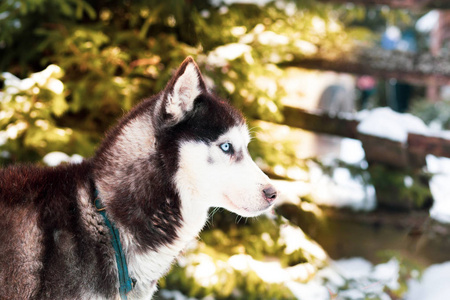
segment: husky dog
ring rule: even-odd
[[[192,58],[188,57],[162,92],[142,102],[130,112],[109,132],[94,157],[76,165],[64,165],[52,168],[25,166],[13,166],[0,171],[0,299],[120,299],[120,273],[106,218],[116,226],[129,274],[135,285],[127,295],[128,299],[151,299],[156,289],[157,280],[166,274],[175,258],[188,242],[196,238],[206,222],[209,207],[221,207],[245,217],[255,216],[270,209],[278,194],[267,177],[250,158],[247,148],[250,138],[243,116],[226,102],[209,93],[198,68]],[[107,217],[103,218],[94,204],[97,193]]]

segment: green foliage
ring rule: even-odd
[[[244,224],[231,222],[232,215],[229,213],[224,213],[221,217],[226,220],[219,221],[220,226],[213,228],[202,233],[202,240],[207,244],[213,248],[223,248],[222,252],[228,255],[233,255],[245,253],[258,260],[263,260],[268,257],[277,257],[286,250],[286,243],[280,236],[279,226],[287,222],[280,218],[274,221],[266,218],[260,218],[255,220],[250,219]],[[286,256],[279,257],[281,265],[285,267],[307,262],[309,261],[310,256],[302,252],[302,249],[298,249]]]
[[[372,6],[346,5],[336,7],[335,11],[339,15],[339,19],[349,28],[363,30],[369,30],[379,34],[374,34],[364,35],[365,40],[375,42],[379,41],[380,35],[386,28],[386,26],[396,26],[402,29],[412,28],[416,22],[422,15],[421,13],[413,12],[409,10],[399,9],[392,9],[388,6]]]
[[[2,148],[4,153],[8,153],[7,158],[14,160],[23,160],[33,158],[37,159],[43,156],[49,150],[61,150],[66,145],[72,142],[71,136],[73,132],[73,129],[61,127],[56,124],[55,118],[59,117],[67,111],[68,107],[63,95],[64,87],[61,81],[58,79],[62,77],[62,70],[54,64],[43,71],[38,73],[34,73],[30,78],[22,81],[10,74],[4,74],[5,80],[5,90],[2,101],[2,110],[0,113],[0,128],[6,128],[0,132],[0,144],[4,144]],[[5,142],[9,139],[17,141],[16,143]],[[24,144],[25,150],[19,147]],[[82,149],[76,149],[83,153]]]
[[[33,85],[19,91],[4,87],[0,95],[3,113],[0,122],[1,152],[0,160],[3,164],[22,161],[36,161],[48,152],[57,150],[72,154],[92,155],[96,146],[106,130],[138,101],[160,91],[169,79],[172,72],[187,55],[195,56],[210,85],[220,95],[242,110],[247,117],[268,120],[282,121],[281,109],[284,92],[279,80],[285,72],[277,66],[282,62],[306,55],[327,54],[350,50],[353,38],[326,6],[313,4],[310,0],[296,1],[297,6],[289,2],[270,3],[265,6],[250,4],[235,4],[228,6],[215,7],[204,1],[171,0],[167,1],[142,0],[133,2],[80,0],[62,1],[7,0],[0,2],[0,67],[6,77],[14,75],[26,82],[35,74],[53,64],[62,70],[56,79],[63,83],[63,93],[48,92],[46,88],[39,88],[39,93],[33,92]],[[279,151],[273,152],[271,144],[256,142],[251,150],[269,166],[274,166],[276,161],[282,161],[286,165],[299,165],[293,146],[280,141]],[[17,124],[20,129],[16,134],[10,134]]]
[[[371,181],[377,190],[377,195],[379,202],[386,201],[387,206],[396,207],[400,209],[414,209],[427,208],[432,197],[428,184],[431,175],[419,171],[403,170],[395,169],[380,165],[374,165],[369,168],[369,170]]]
[[[390,250],[386,250],[379,253],[378,254],[379,257],[384,260],[388,260],[394,258],[399,262],[400,269],[399,270],[399,279],[398,281],[400,285],[399,289],[394,291],[390,291],[392,295],[398,297],[400,300],[404,294],[408,291],[408,281],[412,279],[419,280],[421,277],[424,270],[424,267],[420,265],[416,262],[408,258],[405,258],[400,252]]]
[[[28,64],[34,65],[36,61],[42,54],[38,46],[44,40],[35,32],[40,28],[47,27],[51,28],[55,26],[59,23],[68,22],[75,22],[86,16],[91,20],[95,18],[97,14],[92,5],[86,1],[80,0],[38,0],[34,1],[26,0],[15,1],[11,0],[5,0],[0,3],[0,37],[0,69],[7,69],[14,67],[15,71],[20,75],[24,75],[30,70],[34,68]],[[20,65],[12,66],[17,63]]]
[[[255,272],[251,271],[247,273],[243,273],[229,268],[219,268],[226,263],[220,260],[214,261],[215,271],[212,282],[208,282],[208,285],[204,282],[199,283],[195,278],[190,276],[188,269],[175,268],[168,277],[163,280],[160,284],[161,288],[173,288],[179,290],[184,294],[193,297],[201,298],[213,295],[215,299],[260,299],[260,295],[265,295],[265,299],[293,299],[293,296],[287,288],[280,284],[272,284],[264,282]],[[199,262],[191,264],[192,269],[202,267]]]
[[[255,138],[249,145],[249,150],[253,157],[262,167],[267,166],[265,169],[273,168],[279,166],[286,170],[295,166],[300,168],[304,168],[304,160],[298,157],[297,148],[299,141],[295,138],[297,131],[286,126],[277,126],[264,122],[258,121],[254,121],[250,123],[252,134]]]
[[[14,46],[18,51],[5,51],[14,56],[0,55],[0,65],[8,65],[9,72],[27,73],[29,77],[21,81],[10,73],[3,73],[5,89],[1,96],[2,110],[0,125],[0,135],[3,141],[0,145],[3,154],[0,159],[5,163],[20,161],[36,161],[50,151],[59,150],[70,154],[78,153],[84,156],[91,156],[96,145],[107,128],[142,98],[146,97],[163,88],[169,77],[171,70],[193,51],[188,45],[178,41],[174,34],[163,30],[151,37],[141,36],[139,32],[127,26],[140,27],[149,14],[145,1],[137,3],[129,7],[130,12],[137,11],[126,18],[120,18],[124,8],[119,2],[112,5],[101,7],[83,1],[63,2],[43,1],[39,2],[29,1],[16,2],[6,1],[0,6],[6,17],[0,21],[7,25],[10,19],[25,23],[15,31],[12,25],[5,27],[0,40],[7,49]],[[51,63],[60,70],[55,78],[51,76],[44,80],[56,80],[63,91],[56,94],[43,84],[30,84],[34,77],[38,77],[46,71],[31,74],[27,71],[38,65],[46,66]],[[33,46],[23,47],[21,39],[28,40],[31,31]],[[21,88],[8,87],[8,77],[14,78],[13,83]],[[26,21],[34,20],[33,29],[29,29]],[[164,23],[162,14],[154,21]],[[40,16],[47,13],[51,20]],[[29,52],[29,55],[22,55],[21,51]],[[98,11],[92,12],[92,7],[97,7]],[[140,16],[137,21],[135,15]]]
[[[210,295],[216,299],[260,299],[260,295],[264,295],[264,299],[290,299],[294,297],[284,283],[265,282],[261,277],[261,271],[258,272],[250,265],[257,260],[256,264],[278,264],[283,268],[310,263],[316,267],[324,265],[322,260],[315,256],[316,253],[306,253],[300,248],[286,254],[287,242],[283,237],[283,227],[295,228],[282,218],[274,219],[262,217],[257,220],[250,219],[244,223],[240,222],[236,223],[230,221],[236,217],[229,213],[215,215],[214,226],[202,232],[198,247],[179,260],[178,264],[160,284],[162,289],[176,289],[191,297],[202,298]],[[298,240],[309,240],[298,228],[292,230]],[[282,257],[279,253],[285,253]]]
[[[415,101],[412,107],[410,112],[415,115],[422,119],[427,125],[434,124],[432,125],[446,130],[450,130],[450,101],[431,102],[421,99],[422,100]]]
[[[213,6],[207,1],[170,0],[166,1],[146,0],[133,1],[55,0],[5,0],[0,2],[0,129],[0,164],[40,160],[47,153],[56,150],[71,154],[77,153],[83,156],[91,156],[106,130],[140,100],[162,90],[173,71],[188,54],[194,56],[203,71],[209,86],[217,93],[242,110],[249,119],[250,127],[262,127],[249,147],[253,157],[269,167],[281,166],[285,168],[302,165],[296,154],[294,140],[289,141],[275,129],[270,134],[264,124],[253,119],[282,122],[282,99],[285,95],[280,80],[286,73],[278,66],[284,62],[307,56],[336,57],[353,49],[355,39],[369,41],[367,31],[358,26],[356,21],[367,16],[357,9],[351,10],[344,6],[337,11],[311,0],[272,2],[264,6],[249,4]],[[292,299],[291,292],[281,283],[266,283],[253,269],[241,269],[229,266],[230,257],[249,258],[263,262],[276,262],[282,268],[303,266],[314,269],[308,276],[325,264],[326,256],[317,245],[309,248],[318,251],[312,254],[301,247],[291,248],[282,230],[288,228],[294,233],[294,240],[309,245],[315,245],[308,237],[282,219],[271,220],[265,217],[239,224],[229,213],[214,218],[217,226],[205,231],[198,247],[161,282],[162,287],[178,289],[191,296],[202,297],[213,295],[217,299],[258,299],[262,294],[267,299]],[[216,271],[207,278],[211,284],[200,281],[196,273],[205,261]],[[424,198],[423,190],[409,190],[407,194],[420,200]],[[301,283],[309,278],[296,279]],[[404,184],[393,177],[393,182]]]
[[[366,185],[370,184],[374,186],[376,190],[378,206],[401,210],[422,209],[428,209],[432,198],[428,183],[431,177],[429,173],[420,170],[404,169],[400,169],[373,163],[367,168],[363,168],[359,165],[353,165],[337,160],[330,162],[326,165],[314,159],[312,161],[318,165],[324,173],[331,177],[335,169],[343,167],[348,169],[353,179],[358,180],[361,184]]]

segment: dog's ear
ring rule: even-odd
[[[192,57],[187,57],[183,62],[164,90],[164,119],[171,124],[175,124],[182,120],[186,113],[192,110],[194,106],[194,100],[201,94],[206,92],[206,86],[199,69]]]

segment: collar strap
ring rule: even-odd
[[[135,279],[130,277],[128,271],[127,264],[122,245],[120,240],[120,236],[118,231],[114,224],[108,219],[105,208],[102,203],[99,194],[98,190],[96,188],[95,193],[95,197],[94,204],[97,210],[103,217],[106,224],[109,229],[111,236],[111,242],[115,251],[115,254],[118,272],[120,285],[119,290],[120,296],[122,300],[127,300],[127,293],[130,292],[136,283]]]

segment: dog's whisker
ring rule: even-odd
[[[213,218],[216,213],[220,210],[220,207],[216,207],[212,210],[211,211],[209,215],[210,220],[211,218],[211,223],[213,220]]]
[[[236,217],[236,224],[240,223],[240,221],[244,218],[242,216],[238,215]]]

